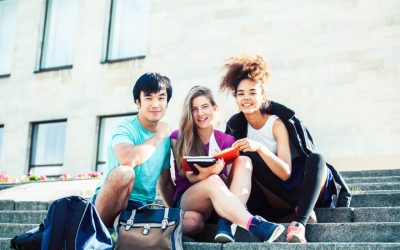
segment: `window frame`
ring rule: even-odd
[[[11,73],[7,74],[2,74],[1,73],[0,78],[7,78],[11,76]]]
[[[2,134],[3,132],[2,137],[0,141],[0,159],[1,161],[1,157],[3,149],[4,132],[4,126],[5,128],[4,124],[0,124],[0,131],[2,128],[2,131],[3,129]]]
[[[109,64],[127,61],[134,60],[146,59],[146,55],[136,56],[127,57],[115,59],[109,59],[110,44],[111,34],[111,29],[113,18],[114,4],[115,0],[111,0],[109,15],[108,22],[106,45],[105,49],[105,53],[103,57],[103,60],[99,63],[104,64]]]
[[[15,21],[14,25],[15,25],[14,29],[18,28],[17,27],[18,17],[18,10],[20,2],[18,1],[16,4],[16,14]],[[0,79],[3,78],[9,78],[11,75],[11,68],[9,73],[1,74],[0,75]],[[14,50],[15,46],[16,30],[14,30],[14,33],[12,37],[13,37],[12,40],[14,44],[12,46],[12,50]],[[11,63],[11,67],[12,67],[13,59],[14,59],[12,55],[12,58],[10,62]]]
[[[138,114],[138,112],[128,112],[130,113],[116,114],[108,115],[104,115],[98,116],[98,123],[97,142],[97,146],[95,162],[95,171],[98,171],[98,165],[102,164],[106,164],[106,162],[104,161],[99,161],[100,149],[100,135],[102,127],[102,119],[118,117],[129,116],[133,116]]]
[[[33,150],[34,132],[34,128],[36,125],[54,123],[59,123],[63,122],[67,123],[68,120],[66,119],[54,119],[56,120],[37,121],[29,123],[31,124],[31,133],[30,137],[31,137],[30,143],[29,156],[28,173],[34,168],[57,167],[61,167],[65,164],[62,162],[63,163],[49,164],[32,164]]]
[[[73,64],[61,66],[49,67],[45,67],[47,68],[42,67],[43,59],[44,48],[46,35],[46,30],[47,24],[49,20],[47,19],[49,19],[48,15],[50,11],[49,1],[52,1],[50,0],[46,0],[45,16],[44,21],[42,33],[42,40],[41,45],[39,62],[37,68],[34,72],[35,73],[40,73],[52,71],[63,70],[67,69],[71,69],[73,68]]]

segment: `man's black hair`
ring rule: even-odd
[[[172,87],[169,78],[158,73],[149,72],[144,74],[137,80],[133,89],[133,97],[135,102],[139,101],[140,104],[140,92],[143,91],[145,95],[150,95],[150,94],[159,92],[162,88],[165,88],[167,93],[167,104],[172,96]]]

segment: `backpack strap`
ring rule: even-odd
[[[70,196],[63,198],[59,199],[53,202],[50,207],[47,215],[45,221],[45,227],[43,235],[42,249],[75,249],[75,241],[77,230],[78,228],[85,210],[89,203],[81,197],[77,196]]]
[[[169,221],[168,220],[169,212],[169,208],[165,208],[164,212],[164,216],[162,221],[161,222],[161,229],[165,230],[167,226]]]
[[[126,231],[129,231],[132,226],[134,222],[134,218],[136,214],[136,209],[132,210],[130,218],[127,220],[125,228]]]
[[[72,196],[69,203],[70,209],[69,211],[70,215],[70,220],[71,221],[67,222],[68,228],[68,229],[65,236],[66,244],[66,249],[75,249],[75,244],[77,232],[82,219],[86,209],[88,208],[89,204],[86,200],[80,197],[74,196]]]
[[[67,203],[66,199],[60,199],[53,202],[50,207],[47,214],[45,221],[45,227],[43,235],[42,249],[62,249],[64,246],[64,237],[66,233],[65,227],[65,223],[69,220],[69,215]]]

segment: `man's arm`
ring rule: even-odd
[[[159,121],[157,125],[155,135],[143,143],[139,145],[132,145],[127,143],[123,143],[117,144],[114,148],[114,152],[117,159],[121,165],[128,165],[134,167],[140,165],[152,156],[158,146],[169,133],[169,128],[167,123]]]
[[[175,187],[172,181],[170,169],[163,169],[158,182],[158,189],[163,199],[165,204],[169,207],[172,207],[173,201],[173,196],[175,189]]]

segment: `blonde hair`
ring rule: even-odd
[[[190,89],[185,99],[179,125],[179,132],[175,150],[175,153],[174,151],[178,171],[182,176],[183,172],[182,161],[176,159],[182,159],[183,156],[197,156],[206,155],[203,145],[196,129],[192,113],[192,105],[193,99],[200,96],[204,96],[210,100],[210,102],[214,108],[218,108],[214,98],[210,89],[206,87],[200,86],[195,86]]]

